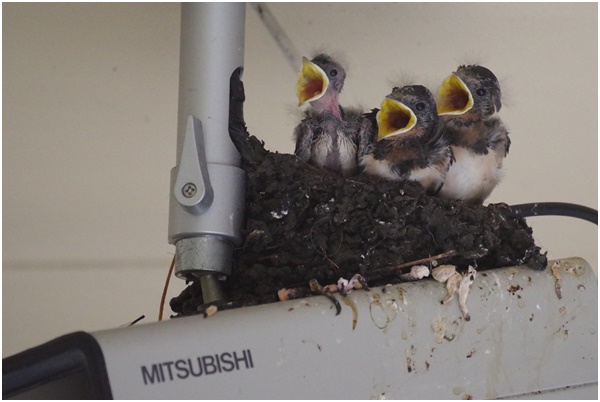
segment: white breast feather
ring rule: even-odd
[[[503,159],[498,157],[495,152],[491,150],[486,155],[476,154],[461,147],[452,147],[456,161],[451,165],[444,182],[440,195],[447,198],[458,199],[467,201],[480,198],[486,199],[502,178],[502,163]]]
[[[409,180],[416,181],[420,183],[423,187],[429,191],[436,191],[444,181],[445,175],[437,169],[432,166],[421,169],[413,169],[409,177]]]
[[[361,158],[361,165],[364,166],[364,171],[368,174],[385,178],[392,180],[398,180],[399,178],[397,174],[391,169],[390,163],[386,160],[378,160],[374,158],[372,154],[367,154]]]
[[[330,136],[326,135],[321,135],[315,142],[312,147],[312,160],[316,166],[320,167],[324,167],[328,156],[331,151],[332,147],[332,141]]]
[[[355,143],[350,139],[342,132],[338,130],[338,147],[339,151],[341,168],[343,172],[348,172],[353,171],[356,167],[356,156],[357,148]]]

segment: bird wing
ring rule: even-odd
[[[308,162],[311,156],[312,150],[312,146],[315,133],[313,126],[309,118],[305,118],[294,130],[294,136],[296,143],[294,154],[304,162]]]
[[[378,109],[374,109],[367,113],[363,114],[360,120],[359,126],[358,137],[358,149],[357,154],[359,162],[363,156],[369,153],[371,146],[375,141],[377,135],[377,131],[376,116]]]
[[[484,122],[487,130],[487,140],[490,148],[491,148],[499,154],[505,157],[508,153],[510,147],[511,141],[508,135],[508,131],[500,119],[493,117]]]

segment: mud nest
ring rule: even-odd
[[[244,98],[242,85],[235,73],[232,78],[230,114],[230,134],[242,157],[242,166],[246,173],[246,200],[245,222],[242,231],[245,242],[235,251],[232,275],[223,283],[229,306],[251,305],[278,301],[277,292],[283,288],[308,287],[309,281],[315,279],[321,284],[336,283],[340,277],[349,278],[359,272],[373,286],[400,282],[398,275],[411,268],[397,269],[397,265],[445,253],[442,263],[456,265],[461,270],[471,265],[481,270],[517,265],[527,265],[533,269],[545,269],[547,261],[532,237],[532,230],[523,219],[514,217],[509,207],[503,204],[475,205],[427,196],[421,186],[413,182],[396,182],[360,175],[350,178],[338,177],[308,165],[292,155],[268,152],[261,141],[247,132],[242,111]],[[202,297],[199,283],[191,282],[178,297],[172,299],[170,305],[176,316],[195,314],[202,309]]]

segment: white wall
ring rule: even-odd
[[[179,34],[179,4],[27,4],[3,3],[3,357],[76,330],[92,331],[116,327],[145,314],[147,322],[156,320],[161,292],[173,251],[166,239],[169,175],[175,160]],[[501,115],[511,132],[512,147],[506,163],[506,178],[488,202],[564,201],[597,208],[598,158],[597,3],[515,3],[285,4],[271,3],[271,9],[299,50],[309,56],[317,50],[332,51],[346,62],[348,75],[341,101],[347,105],[377,106],[395,83],[408,83],[407,77],[433,88],[460,64],[478,62],[492,69],[500,79],[506,99]],[[296,76],[252,9],[248,6],[245,75],[247,101],[246,116],[250,131],[265,141],[270,150],[292,152],[291,132],[299,117],[294,92]],[[550,258],[582,256],[597,270],[597,226],[574,218],[530,218],[537,242],[548,250]],[[178,294],[186,285],[173,277],[169,298]]]

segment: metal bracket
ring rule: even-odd
[[[206,211],[213,201],[214,197],[213,189],[210,182],[204,145],[204,141],[201,121],[195,117],[190,115],[187,119],[186,129],[185,133],[180,162],[178,167],[174,184],[172,189],[174,196],[178,203],[185,207],[193,213],[200,214]]]

